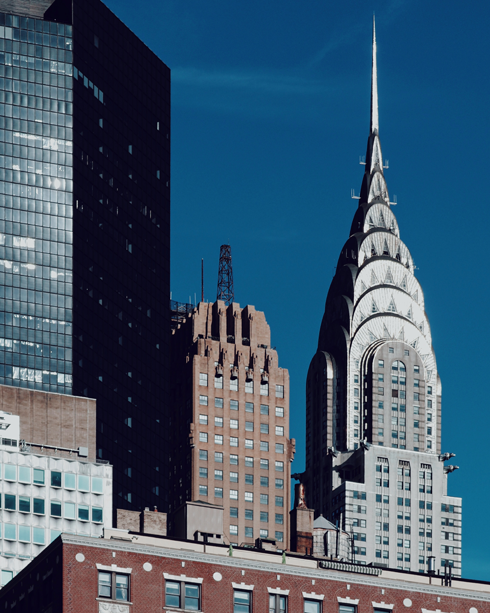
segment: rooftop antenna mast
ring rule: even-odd
[[[232,265],[231,245],[222,245],[220,248],[220,253],[218,277],[217,296],[217,300],[223,300],[228,305],[234,301],[234,291]]]

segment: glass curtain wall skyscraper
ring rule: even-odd
[[[114,464],[115,506],[130,508],[153,506],[166,507],[166,421],[168,354],[169,254],[170,70],[99,0],[41,0],[25,3],[0,0],[0,383],[97,398],[97,456]]]

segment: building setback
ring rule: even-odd
[[[294,454],[294,439],[289,441],[289,371],[279,367],[277,351],[270,346],[270,329],[263,314],[250,305],[242,308],[236,302],[227,306],[219,300],[214,303],[200,303],[188,318],[175,329],[172,336],[172,405],[174,409],[171,424],[173,445],[171,462],[174,468],[171,483],[171,510],[174,511],[186,501],[204,501],[224,507],[224,541],[237,544],[254,542],[257,537],[274,539],[286,549],[289,545],[290,464]]]
[[[94,538],[63,534],[0,592],[0,608],[14,613],[26,611],[67,613],[151,611],[203,611],[217,613],[284,613],[387,613],[401,611],[417,613],[490,613],[490,583],[453,579],[446,586],[444,577],[425,575],[337,562],[330,559],[288,555],[248,549],[235,549],[230,552],[229,547],[154,537],[121,530],[104,530],[104,538]]]
[[[97,456],[114,464],[114,493],[121,508],[166,507],[167,475],[167,426],[169,322],[169,241],[170,71],[100,0],[69,0],[16,2],[0,0],[0,384],[96,398],[98,403]]]
[[[393,213],[386,183],[379,133],[376,49],[374,24],[370,131],[358,208],[354,216],[349,237],[342,250],[328,294],[316,353],[311,362],[306,384],[306,472],[304,477],[309,505],[333,522],[340,521],[343,528],[351,532],[354,542],[353,553],[357,561],[424,572],[430,557],[434,556],[438,567],[450,565],[457,575],[461,574],[461,498],[447,497],[447,475],[456,468],[442,464],[452,455],[441,453],[441,386],[422,289],[414,274],[415,267],[409,250],[401,240],[397,221]]]

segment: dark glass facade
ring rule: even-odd
[[[0,383],[97,398],[97,454],[114,465],[114,506],[120,508],[167,507],[167,383],[169,340],[170,185],[170,70],[98,0],[57,0],[44,14],[44,20],[6,12],[6,0],[0,2],[0,58]]]

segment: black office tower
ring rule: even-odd
[[[0,384],[97,398],[97,456],[114,464],[114,506],[124,508],[167,507],[167,385],[169,332],[170,184],[170,70],[99,0],[0,0],[0,253]]]

